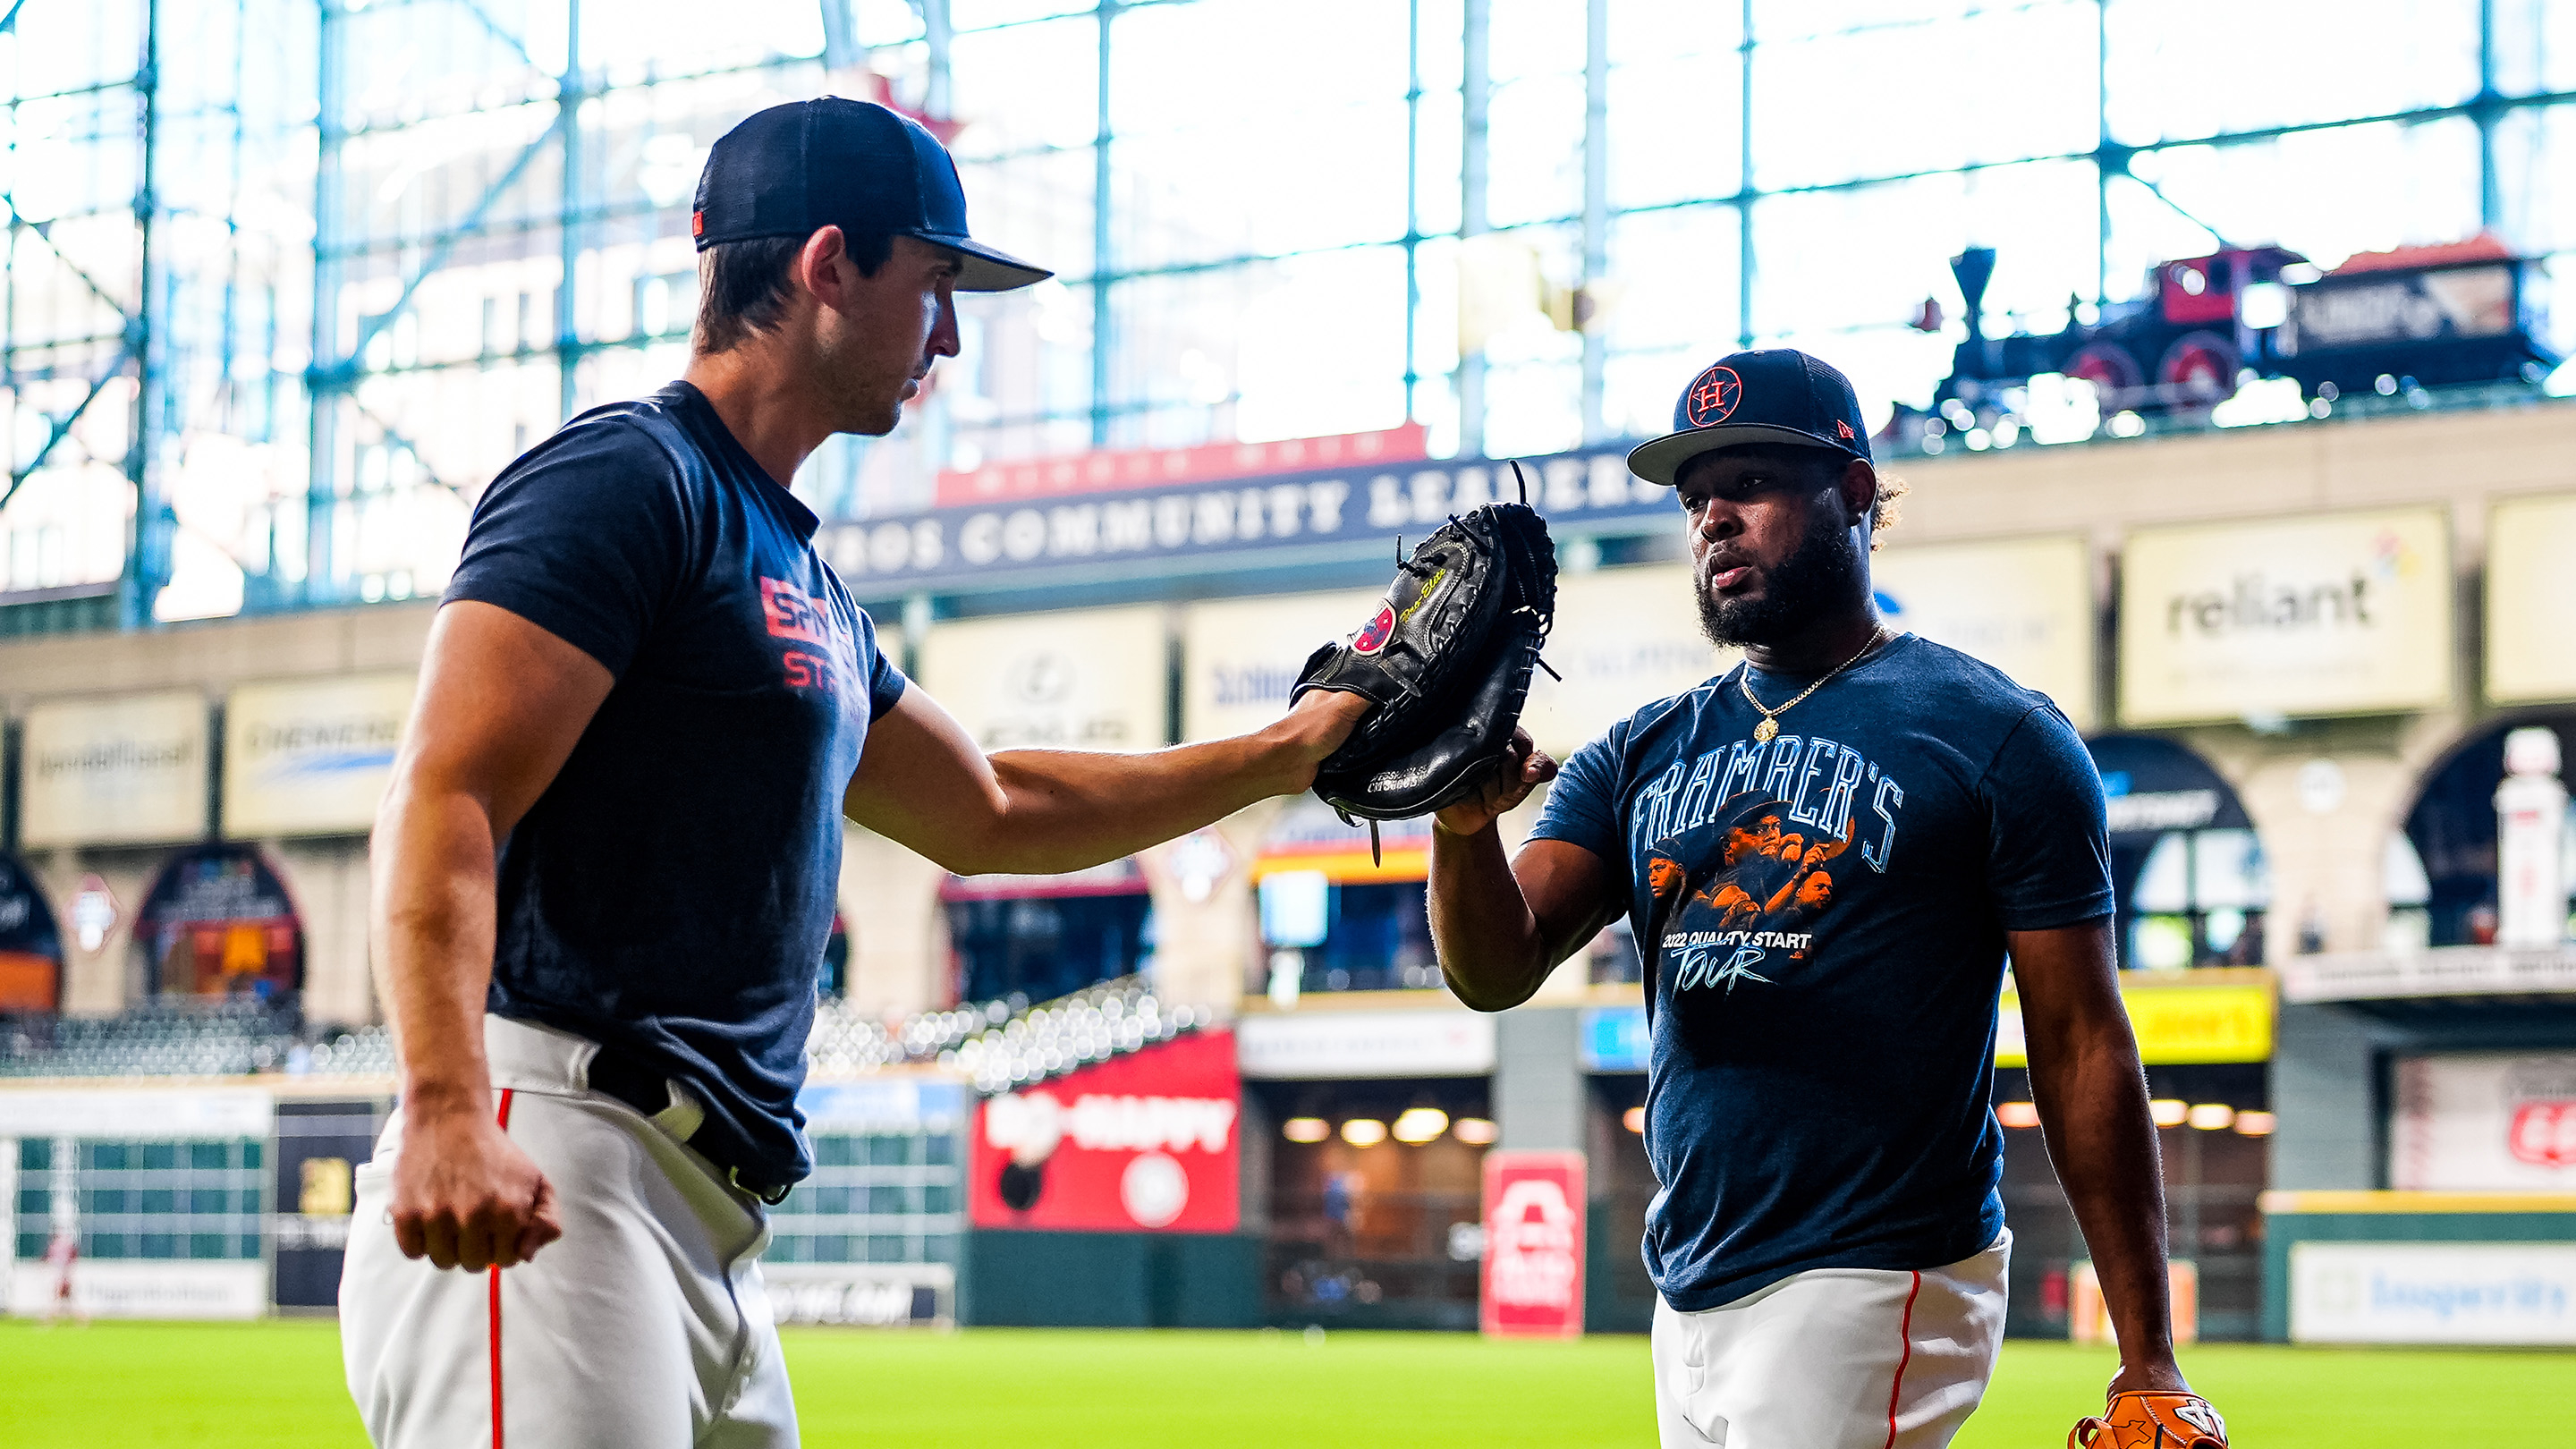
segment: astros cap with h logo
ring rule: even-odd
[[[1867,462],[1871,456],[1855,393],[1848,379],[1830,364],[1796,349],[1763,349],[1729,354],[1696,375],[1677,400],[1672,432],[1639,445],[1627,455],[1629,470],[1648,482],[1670,486],[1685,463],[1702,453],[1759,442],[1822,448]]]

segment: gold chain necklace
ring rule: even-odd
[[[1739,688],[1744,697],[1763,717],[1751,732],[1754,741],[1767,743],[1779,734],[1776,718],[1801,702],[1834,677],[1860,660],[1883,642],[1886,635],[1885,627],[1881,624],[1857,653],[1812,683],[1794,697],[1776,709],[1764,706],[1752,692],[1749,685],[1750,666],[1749,661],[1739,676]]]

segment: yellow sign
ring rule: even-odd
[[[2576,699],[2576,606],[2576,524],[2576,494],[2500,501],[2490,512],[2486,582],[2486,693],[2498,704]]]
[[[1183,626],[1183,740],[1200,741],[1247,733],[1276,721],[1289,707],[1289,695],[1308,657],[1321,644],[1346,639],[1362,626],[1383,601],[1382,595],[1365,591],[1338,591],[1240,599],[1191,605]]]
[[[41,703],[27,711],[22,748],[21,841],[26,846],[165,843],[199,839],[206,831],[208,714],[205,698],[192,690]]]
[[[1169,686],[1163,609],[1145,606],[936,623],[919,644],[920,684],[987,750],[1029,746],[1127,751],[1157,749],[1166,743]]]
[[[363,833],[372,827],[413,697],[416,675],[406,672],[246,684],[230,694],[225,717],[224,832],[231,837]]]
[[[1872,583],[1887,623],[1973,656],[2053,700],[2080,732],[2095,727],[2096,616],[2090,547],[2081,537],[2065,536],[1914,547],[1892,547],[1872,559]]]
[[[2123,996],[2144,1063],[2151,1065],[2264,1062],[2272,1055],[2274,1011],[2271,991],[2261,984],[2172,985],[2136,985],[2123,982]],[[2016,991],[2002,993],[1995,1062],[2000,1067],[2028,1066],[2023,1023]]]
[[[2440,706],[2451,698],[2452,575],[2446,515],[2430,508],[2138,530],[2123,555],[2120,626],[2120,719],[2128,725],[2164,725],[2272,715],[2295,717],[2400,711]]]
[[[1702,634],[1688,566],[1648,565],[1560,575],[1555,624],[1542,656],[1563,682],[1536,671],[1522,722],[1539,745],[1560,759],[1649,703],[1685,692],[1733,667],[1740,656],[1733,650],[1720,651]]]

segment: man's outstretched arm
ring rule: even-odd
[[[1452,992],[1473,1009],[1497,1012],[1530,999],[1554,968],[1590,940],[1618,913],[1606,865],[1587,849],[1559,840],[1533,840],[1512,859],[1506,859],[1497,826],[1499,819],[1557,771],[1554,763],[1521,733],[1514,739],[1514,763],[1487,782],[1479,794],[1435,814],[1429,889],[1429,917],[1436,951]]]
[[[2165,1206],[2159,1150],[2137,1045],[2119,993],[2109,920],[2070,927],[2007,933],[2028,1044],[2030,1084],[2052,1159],[2096,1266],[2123,1360],[2111,1390],[2189,1391],[2174,1356],[2169,1297]]]
[[[1318,765],[1347,735],[1371,703],[1355,694],[1313,691],[1276,724],[1249,735],[1137,754],[1017,748],[986,755],[956,721],[914,685],[873,725],[843,805],[849,818],[959,874],[1062,872],[1096,865],[1199,828],[1261,799],[1306,790]]]
[[[502,608],[467,599],[442,606],[433,622],[411,718],[373,832],[370,928],[379,989],[396,1033],[404,1132],[392,1186],[392,1226],[404,1254],[472,1272],[522,1261],[561,1233],[550,1189],[540,1171],[496,1125],[481,1032],[495,946],[496,846],[553,779],[613,683],[607,668],[565,640]]]

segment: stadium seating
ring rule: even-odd
[[[812,1068],[821,1077],[849,1076],[900,1064],[936,1064],[968,1075],[980,1092],[996,1092],[1042,1080],[1203,1026],[1213,1018],[1205,1008],[1166,1006],[1142,975],[1109,980],[1063,998],[1033,1005],[1016,998],[922,1013],[891,1024],[830,999],[820,1002],[808,1051]],[[308,1028],[295,1008],[247,1001],[165,1001],[141,1005],[107,1018],[41,1017],[0,1018],[0,1077],[207,1077],[281,1073],[294,1076],[390,1077],[395,1067],[390,1032],[381,1024],[352,1029]]]

